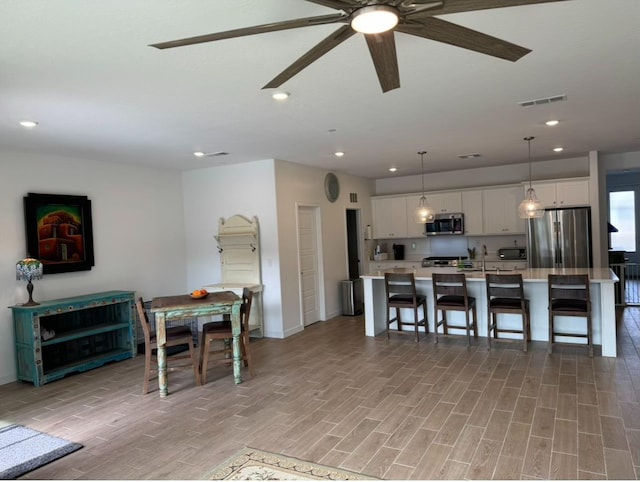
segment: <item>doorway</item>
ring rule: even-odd
[[[318,267],[320,258],[319,239],[319,208],[311,206],[298,206],[297,212],[298,234],[299,278],[301,311],[302,325],[307,326],[321,320],[322,316],[320,305],[321,292],[322,286]]]
[[[359,233],[359,219],[360,211],[357,209],[346,209],[347,251],[348,276],[350,280],[357,279],[361,274],[360,242]]]
[[[362,249],[360,233],[360,209],[346,209],[346,216],[347,250],[347,265],[349,280],[342,281],[342,309],[343,315],[358,315],[364,312],[364,287],[363,280],[359,278],[362,273],[362,266],[361,257]]]

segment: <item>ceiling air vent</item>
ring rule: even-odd
[[[564,94],[553,96],[550,97],[532,100],[524,101],[519,102],[518,104],[523,107],[528,107],[536,105],[540,105],[547,104],[560,101],[565,101],[568,97]]]
[[[229,153],[224,151],[219,151],[217,152],[207,153],[206,152],[205,157],[213,157],[224,156],[229,155]]]
[[[472,154],[459,155],[458,157],[461,159],[469,159],[482,157],[480,153],[470,153]]]

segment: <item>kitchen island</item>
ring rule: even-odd
[[[530,300],[531,330],[531,340],[548,341],[548,274],[588,274],[590,279],[590,287],[592,306],[592,325],[593,345],[601,345],[603,357],[616,357],[616,324],[614,290],[614,285],[619,279],[609,268],[594,268],[592,269],[531,269],[508,271],[508,273],[521,273],[523,278],[525,297]],[[386,297],[384,281],[384,271],[376,271],[360,276],[364,280],[365,336],[375,336],[386,331]],[[476,298],[478,321],[477,319],[478,336],[487,336],[487,309],[485,273],[481,271],[465,272],[469,295]],[[411,272],[415,274],[417,293],[427,295],[429,330],[433,334],[434,321],[433,304],[432,274],[440,272],[450,273],[457,272],[455,268],[423,268],[411,269],[398,268],[385,271],[392,272]],[[584,320],[566,317],[556,317],[556,326],[559,331],[584,332]],[[502,326],[517,325],[520,319],[517,315],[501,315],[499,319]],[[459,325],[464,313],[451,313],[447,316]],[[557,337],[557,341],[584,343],[584,339],[577,339]],[[450,329],[451,334],[464,334],[463,330]],[[406,310],[403,316],[411,317],[410,311]],[[572,330],[571,325],[577,326]]]

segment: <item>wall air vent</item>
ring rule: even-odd
[[[358,201],[358,197],[357,193],[349,193],[349,198],[351,203],[357,203]]]
[[[528,107],[536,105],[540,105],[549,104],[554,102],[563,101],[567,100],[567,96],[564,94],[560,94],[562,95],[557,95],[545,98],[530,100],[518,102],[519,105],[523,107]]]

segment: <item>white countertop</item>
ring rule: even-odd
[[[620,281],[610,268],[570,268],[564,269],[542,268],[535,269],[506,270],[500,269],[498,274],[522,274],[523,281],[528,282],[547,282],[550,274],[570,275],[577,274],[588,274],[591,282],[602,283],[614,283]],[[433,273],[455,273],[460,272],[452,268],[394,268],[392,269],[375,271],[362,275],[361,278],[366,279],[384,279],[384,272],[407,273],[414,273],[416,280],[431,280]],[[485,281],[485,273],[481,271],[461,271],[465,274],[468,281]],[[497,271],[486,271],[489,273],[494,273]]]

